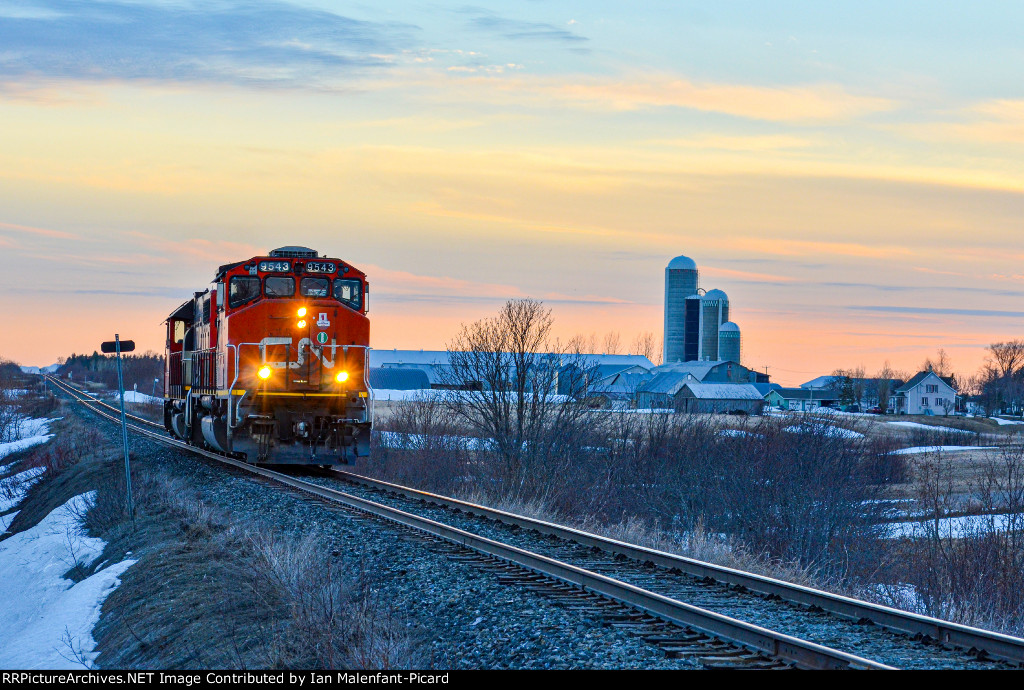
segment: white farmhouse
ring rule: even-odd
[[[956,392],[951,383],[952,379],[948,377],[941,377],[930,370],[918,373],[907,382],[898,388],[895,393],[895,410],[897,414],[926,415],[947,415],[955,410]]]

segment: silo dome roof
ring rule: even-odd
[[[740,329],[736,323],[729,321],[722,323],[719,329],[719,332],[732,332],[739,333]]]
[[[671,260],[667,267],[668,269],[677,270],[697,270],[697,266],[694,260],[685,256],[678,256]]]
[[[722,290],[716,289],[712,289],[705,294],[704,297],[705,300],[717,300],[728,301],[728,297]]]

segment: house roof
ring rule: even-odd
[[[774,391],[784,399],[791,400],[835,400],[839,398],[839,393],[831,389],[784,388],[781,387]]]
[[[677,393],[684,383],[692,379],[688,377],[687,373],[671,371],[665,371],[656,374],[650,379],[641,383],[637,390],[640,392],[673,395]]]
[[[741,366],[737,363],[720,360],[716,361],[692,360],[693,361],[669,363],[656,367],[653,371],[656,373],[669,373],[667,372],[689,374],[698,380],[702,380],[713,370],[717,367],[724,364],[734,364]]]
[[[445,350],[438,351],[424,350],[388,350],[370,349],[370,367],[381,367],[385,365],[404,364],[435,365],[447,365],[450,361],[449,353]],[[623,368],[631,366],[640,366],[646,369],[651,369],[654,365],[646,356],[627,354],[572,354],[560,356],[565,364],[576,362],[585,367],[619,365]],[[541,356],[556,356],[549,353],[537,353]]]
[[[918,373],[903,385],[896,389],[895,393],[906,393],[921,383],[930,376],[933,376],[951,389],[953,389],[952,382],[952,377],[940,377],[932,371],[923,371]]]
[[[687,382],[681,388],[690,391],[694,398],[704,399],[735,400],[761,400],[763,396],[753,384],[720,383],[706,383]]]
[[[388,367],[386,368],[369,368],[368,373],[370,387],[374,389],[403,390],[418,390],[431,388],[430,382],[427,373],[420,368]]]

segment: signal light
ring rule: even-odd
[[[272,372],[271,368],[268,366],[263,366],[258,370],[257,374],[261,379],[265,379],[269,378]]]
[[[301,320],[297,322],[297,327],[301,329],[306,327],[308,325],[307,324],[305,320]]]
[[[307,309],[304,307],[300,307],[298,310],[297,314],[299,317],[303,317],[307,314]]]
[[[348,380],[349,376],[348,372],[342,371],[336,375],[337,382],[342,383]]]

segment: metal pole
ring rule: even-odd
[[[123,442],[126,479],[126,494],[127,506],[130,518],[134,521],[134,508],[130,470],[129,449],[125,409],[123,380],[119,334],[115,334],[115,341],[119,391]]]

